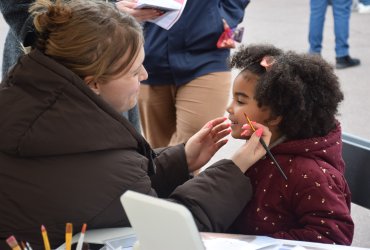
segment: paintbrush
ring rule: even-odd
[[[287,180],[287,177],[282,169],[278,163],[275,158],[272,154],[270,150],[262,138],[262,136],[259,140],[261,144],[264,148],[269,156],[271,158],[275,165],[278,169],[282,176]],[[256,131],[252,123],[246,114],[244,113],[245,118],[246,118],[248,123],[253,131]]]

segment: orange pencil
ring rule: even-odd
[[[275,158],[272,154],[268,147],[262,138],[261,136],[260,141],[261,145],[263,146],[269,156],[273,161],[281,174],[284,178],[286,181],[287,179],[287,177],[282,169],[278,163]],[[244,113],[244,115],[248,123],[253,131],[257,131],[256,130],[253,125],[251,121],[248,116]]]
[[[49,250],[51,249],[50,244],[47,233],[46,229],[44,225],[41,226],[41,231],[44,244],[44,246],[45,250]]]
[[[76,250],[82,250],[83,243],[86,230],[87,225],[86,224],[85,222],[82,227],[81,233],[77,244]]]
[[[66,226],[66,233],[65,238],[66,240],[65,245],[65,249],[67,250],[71,250],[72,234],[73,229],[72,224],[73,223],[67,223]]]
[[[7,244],[13,249],[11,250],[21,250],[21,249],[15,237],[13,235],[9,237],[6,240]]]

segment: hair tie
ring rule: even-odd
[[[270,69],[272,66],[276,61],[273,56],[266,55],[268,56],[264,56],[261,61],[260,64],[262,66],[266,69],[266,71],[270,70]]]

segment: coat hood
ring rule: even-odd
[[[281,144],[271,149],[272,153],[281,154],[292,155],[296,155],[302,157],[311,158],[320,161],[326,162],[335,168],[342,173],[344,173],[344,162],[342,158],[342,149],[341,128],[338,122],[335,128],[330,132],[326,136],[322,137],[311,138],[302,140],[288,141]]]
[[[1,140],[0,151],[12,155],[27,157],[80,153],[111,149],[137,148],[139,143],[143,142],[142,138],[122,115],[115,111],[103,100],[89,89],[83,81],[75,74],[38,50],[34,50],[29,54],[22,57],[19,62],[2,82],[0,89],[0,136]],[[135,136],[127,136],[129,132]]]

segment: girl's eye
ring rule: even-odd
[[[237,104],[241,104],[239,105],[245,104],[245,101],[239,98],[235,98],[237,99],[235,100]]]
[[[245,105],[246,104],[245,100],[242,99],[238,97],[233,97],[233,100],[236,104],[241,105]]]

